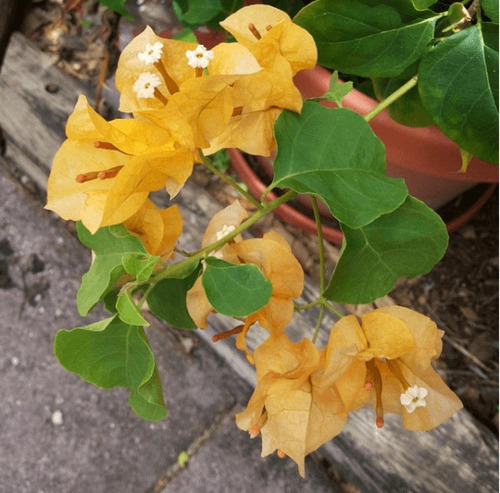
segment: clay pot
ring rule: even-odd
[[[404,178],[411,195],[417,197],[436,209],[467,190],[480,183],[493,183],[465,211],[447,223],[447,231],[453,231],[467,222],[484,204],[493,192],[498,182],[498,167],[474,157],[469,165],[466,173],[459,173],[461,162],[458,146],[450,140],[435,126],[423,128],[413,128],[402,125],[391,119],[387,109],[371,120],[370,124],[374,132],[385,144],[387,159],[387,175]],[[295,83],[305,98],[322,96],[328,90],[331,73],[322,67],[318,66],[313,70],[299,72],[295,77]],[[245,158],[238,150],[229,150],[233,166],[255,196],[259,198],[267,186],[255,173]],[[308,232],[316,233],[315,221],[308,215],[303,214],[286,203],[276,210],[276,214],[284,220]],[[377,101],[354,89],[343,99],[343,106],[352,109],[362,115],[366,114],[377,105]],[[326,239],[334,243],[342,243],[341,230],[323,225],[323,232]],[[272,159],[257,157],[260,166],[271,182],[272,178]],[[310,206],[310,199],[306,196],[299,196],[298,201],[304,206]],[[322,216],[330,217],[327,207],[320,203]],[[272,200],[276,196],[270,193],[267,200]],[[322,103],[327,105],[335,103]]]

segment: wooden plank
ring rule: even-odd
[[[351,415],[343,433],[320,449],[320,453],[346,478],[364,492],[469,492],[486,493],[498,491],[498,442],[496,436],[473,419],[467,411],[463,410],[435,430],[425,433],[410,433],[401,428],[398,416],[387,416],[385,427],[381,431],[375,427],[373,411],[366,409]],[[7,158],[19,165],[43,186],[49,171],[51,159],[64,137],[63,126],[82,86],[53,67],[50,60],[22,37],[16,34],[12,39],[0,79],[0,96],[2,103],[0,122],[7,139]],[[184,230],[180,247],[187,250],[199,248],[200,236],[211,216],[221,208],[206,192],[195,184],[189,182],[179,195],[179,203],[184,220]],[[254,371],[242,353],[235,349],[233,341],[225,340],[211,346],[227,361],[236,374],[251,384],[255,384]],[[315,312],[311,311],[297,313],[288,330],[291,337],[297,339],[311,334],[315,323]],[[198,333],[209,342],[213,334],[232,327],[235,323],[231,319],[214,315],[210,320],[210,328]],[[316,286],[306,278],[306,286],[301,301],[305,303],[317,298]],[[266,332],[257,328],[250,331],[249,346],[254,348],[265,338]],[[334,319],[330,318],[323,325],[319,340],[325,342]],[[55,94],[46,94],[44,87],[49,81],[60,85],[61,91]]]

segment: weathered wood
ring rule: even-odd
[[[320,449],[320,453],[338,470],[363,492],[463,492],[486,493],[498,491],[498,442],[493,434],[479,424],[464,410],[436,429],[427,433],[410,433],[401,428],[398,416],[387,416],[385,427],[381,431],[375,427],[373,411],[366,409],[351,415],[343,433]],[[40,186],[44,187],[51,160],[62,140],[64,123],[82,86],[50,65],[50,60],[21,36],[15,35],[12,39],[0,79],[1,124],[7,139],[7,158],[23,168]],[[212,215],[220,208],[204,190],[189,182],[179,195],[179,202],[184,220],[184,231],[180,246],[189,251],[199,248],[200,235]],[[242,353],[235,349],[233,341],[223,340],[212,346],[240,376],[254,386],[254,371]],[[314,311],[297,313],[289,329],[291,337],[298,338],[311,334],[315,321]],[[203,339],[210,340],[213,334],[232,327],[235,323],[231,319],[214,315],[210,321],[210,328],[199,333]],[[302,299],[304,303],[317,298],[316,287],[308,279]],[[265,330],[251,329],[249,346],[254,347],[265,338]],[[329,319],[324,324],[319,341],[325,341],[333,320]],[[46,93],[45,85],[50,82],[58,83],[60,91],[55,94]]]

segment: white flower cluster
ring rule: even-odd
[[[161,81],[158,75],[151,73],[146,72],[141,74],[134,84],[133,88],[136,93],[138,98],[146,98],[144,99],[154,98],[155,88],[161,85]]]
[[[152,45],[148,42],[144,51],[138,54],[138,58],[148,65],[151,65],[159,61],[161,57],[163,49],[163,46],[161,42],[156,42]]]
[[[224,225],[222,229],[216,233],[216,241],[218,241],[220,240],[235,230],[235,226],[231,225],[230,226],[226,225]]]
[[[400,402],[405,408],[408,413],[412,413],[416,408],[421,407],[425,407],[426,405],[425,397],[427,396],[428,392],[427,388],[414,386],[408,388],[405,393],[400,395]]]
[[[202,45],[198,45],[195,50],[186,50],[186,56],[188,60],[188,65],[194,68],[199,68],[206,69],[214,56],[213,51],[207,49]]]

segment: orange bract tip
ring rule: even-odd
[[[254,425],[249,431],[250,438],[252,439],[258,436],[260,432],[260,428],[258,425]]]
[[[373,383],[369,381],[366,381],[364,385],[365,390],[367,391],[371,391],[373,388]]]
[[[282,459],[286,457],[286,454],[281,450],[277,450],[277,453],[278,457]]]
[[[377,417],[376,420],[376,424],[377,428],[382,428],[384,425],[384,418],[382,417]]]

